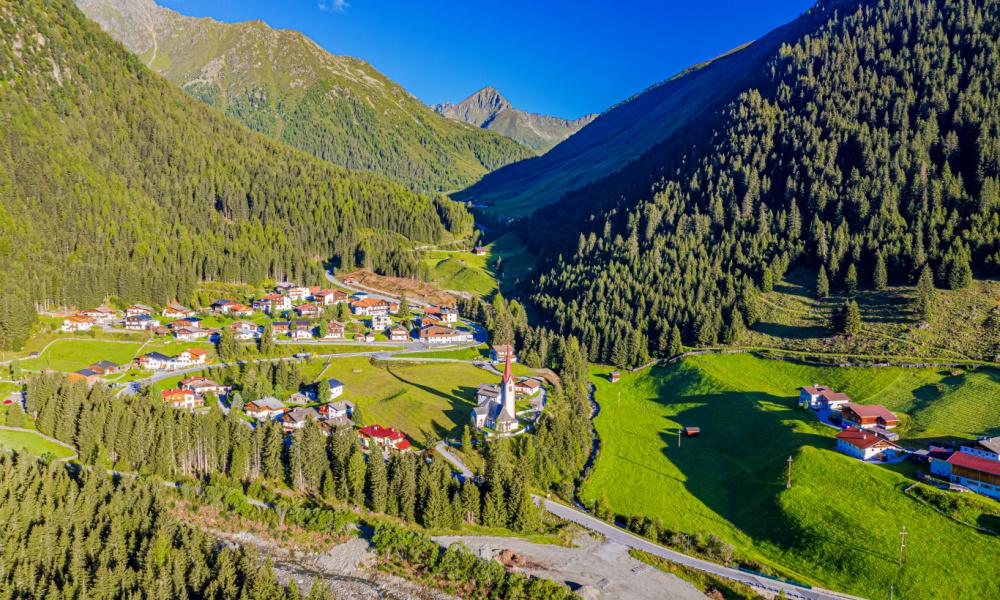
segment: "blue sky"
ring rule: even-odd
[[[496,87],[518,108],[567,118],[600,111],[688,67],[758,37],[798,16],[813,4],[815,0],[660,0],[579,1],[515,0],[488,3],[480,0],[415,2],[411,0],[155,0],[186,15],[211,17],[228,22],[262,19],[273,27],[301,30],[330,52],[362,58],[425,102],[459,101],[487,84]]]

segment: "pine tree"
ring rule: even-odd
[[[489,527],[507,527],[507,513],[504,503],[504,495],[502,489],[490,489],[486,494],[482,511],[481,521],[484,526]]]
[[[274,332],[272,322],[268,321],[265,326],[259,344],[259,348],[260,352],[263,357],[270,357],[274,355],[275,351],[275,347]]]
[[[473,481],[467,480],[462,485],[461,490],[462,516],[464,522],[474,524],[479,522],[481,500],[479,488]]]
[[[364,504],[364,498],[366,474],[366,464],[363,453],[355,447],[348,460],[347,471],[347,478],[349,497],[354,504],[359,506]],[[381,452],[377,449],[372,451],[375,455]]]
[[[877,252],[875,259],[875,264],[873,270],[873,286],[875,290],[881,291],[886,289],[888,281],[888,275],[884,257],[881,252]]]
[[[217,347],[217,354],[225,361],[232,361],[239,359],[239,347],[233,330],[229,327],[223,327],[220,332]]]
[[[728,344],[734,344],[739,342],[746,330],[741,313],[738,309],[733,309],[731,316],[730,321],[724,333],[723,341]]]
[[[366,484],[366,491],[367,507],[374,512],[378,513],[382,513],[386,512],[387,499],[388,495],[388,477],[385,463],[380,454],[374,451],[369,457],[368,465],[366,475],[367,479]]]
[[[683,351],[681,336],[679,328],[675,325],[672,325],[670,332],[670,338],[668,348],[668,356],[673,357],[680,355]]]
[[[825,266],[821,265],[817,274],[816,285],[815,287],[817,298],[822,299],[826,299],[829,295],[830,291],[829,286],[829,282],[826,271]]]
[[[915,310],[919,317],[923,321],[927,321],[930,317],[935,294],[935,289],[933,277],[929,266],[925,265],[920,274],[916,288],[915,306]]]
[[[844,282],[845,289],[849,295],[855,295],[858,290],[858,276],[856,267],[853,263],[849,265]]]
[[[473,450],[471,428],[467,423],[463,428],[462,433],[461,444],[461,448],[463,452],[467,453],[471,453]]]

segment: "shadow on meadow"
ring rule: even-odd
[[[399,382],[421,390],[431,395],[447,400],[451,406],[443,414],[454,423],[460,424],[458,427],[435,420],[432,421],[433,432],[421,430],[424,435],[431,435],[439,439],[447,437],[457,432],[460,426],[469,420],[469,411],[474,407],[475,389],[469,386],[457,386],[452,393],[447,393],[435,388],[406,379],[391,369],[387,369],[388,373]]]
[[[796,527],[787,517],[778,503],[779,496],[786,490],[787,458],[796,456],[801,447],[834,448],[832,437],[796,428],[795,422],[802,420],[804,413],[797,407],[795,396],[781,397],[761,392],[712,391],[709,386],[691,386],[699,377],[693,372],[666,367],[658,374],[657,402],[663,405],[682,404],[686,406],[669,419],[683,427],[699,427],[701,431],[696,437],[682,437],[678,448],[677,425],[666,424],[660,434],[663,455],[684,475],[680,479],[688,492],[710,509],[759,542],[771,543],[785,549],[808,546],[815,532]],[[881,559],[892,560],[859,543],[853,551]],[[706,393],[677,395],[677,389],[704,389]],[[793,461],[793,486],[795,474]]]

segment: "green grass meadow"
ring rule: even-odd
[[[70,372],[81,369],[101,360],[108,360],[120,364],[126,364],[132,360],[142,346],[142,342],[124,342],[97,340],[59,339],[47,347],[39,357],[24,360],[20,363],[22,368],[28,370],[44,370],[48,369],[66,372]],[[144,351],[153,351],[148,345]]]
[[[665,526],[689,533],[715,534],[737,547],[737,552],[797,579],[872,598],[888,598],[891,583],[898,598],[933,598],[1000,597],[1000,539],[949,519],[902,492],[913,482],[910,462],[886,468],[861,462],[834,451],[834,430],[819,423],[811,412],[797,407],[797,387],[817,383],[830,385],[864,403],[882,403],[903,415],[901,434],[904,445],[922,446],[930,437],[952,436],[967,438],[1000,431],[1000,372],[985,370],[956,374],[937,369],[819,367],[757,358],[747,354],[692,356],[677,364],[625,375],[617,385],[606,380],[607,368],[593,370],[601,410],[595,422],[603,444],[593,471],[580,492],[584,501],[606,501],[617,514],[658,517]],[[899,530],[905,525],[909,532],[907,561],[898,565]],[[699,426],[703,434],[676,442],[680,426]],[[784,488],[788,456],[793,456],[793,488]]]
[[[74,453],[67,448],[49,441],[34,433],[18,431],[0,430],[0,449],[12,450],[19,452],[26,452],[38,456],[50,456],[58,459],[71,457]]]

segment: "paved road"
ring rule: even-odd
[[[435,446],[435,451],[437,452],[457,469],[461,473],[463,481],[469,479],[473,476],[473,473],[463,461],[449,450],[446,444],[442,441],[438,441]]]
[[[627,547],[649,553],[679,564],[713,574],[717,576],[736,581],[776,594],[784,591],[786,597],[807,600],[858,600],[858,598],[819,588],[810,589],[757,576],[711,562],[686,555],[653,543],[591,516],[579,510],[533,495],[534,500],[542,505],[546,511],[563,519],[571,521],[602,535],[609,540]]]

